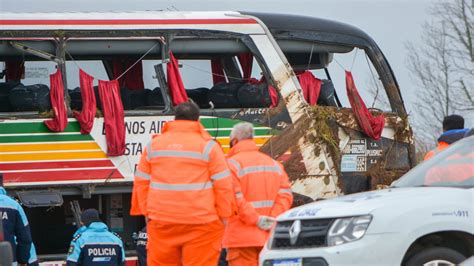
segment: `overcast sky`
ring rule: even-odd
[[[423,22],[431,19],[428,9],[433,1],[427,0],[295,0],[241,0],[237,1],[213,0],[194,1],[190,0],[119,0],[115,1],[107,0],[0,0],[0,11],[5,12],[9,11],[16,12],[84,11],[171,10],[175,9],[183,11],[226,10],[273,12],[308,15],[336,20],[354,25],[367,32],[378,44],[384,53],[392,67],[399,82],[409,112],[413,110],[413,100],[416,96],[406,65],[408,55],[404,45],[408,40],[419,44]],[[361,91],[370,77],[370,73],[363,57],[359,54],[353,69],[356,83]],[[345,68],[350,68],[350,60],[342,62]],[[357,68],[363,69],[359,73],[355,72]],[[335,83],[343,84],[344,80],[340,80]],[[342,79],[343,75],[338,75],[337,79]]]

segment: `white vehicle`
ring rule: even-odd
[[[474,254],[474,136],[460,141],[428,161],[423,163],[402,177],[388,189],[350,195],[308,204],[288,211],[280,216],[268,242],[260,256],[260,265],[268,266],[333,265],[452,265],[460,263]]]

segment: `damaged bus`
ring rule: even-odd
[[[2,13],[0,20],[0,60],[4,66],[0,83],[0,167],[9,193],[20,200],[25,207],[40,260],[44,262],[63,261],[81,209],[96,208],[110,228],[123,238],[129,259],[133,260],[134,241],[131,235],[145,225],[141,217],[131,217],[129,213],[133,173],[142,151],[153,134],[159,134],[164,123],[172,119],[174,106],[179,97],[196,102],[201,108],[201,122],[213,137],[228,151],[230,130],[239,120],[255,124],[255,139],[262,150],[283,163],[291,179],[296,204],[371,189],[390,184],[414,165],[413,139],[399,87],[387,60],[373,39],[361,30],[346,24],[312,17],[244,12],[149,12],[105,13]],[[113,130],[105,127],[110,112],[101,107],[108,101],[115,101],[116,112],[124,115],[124,149],[117,154],[110,152]],[[357,90],[352,78],[363,88],[358,78],[359,69],[349,66],[357,54],[367,62],[361,73],[371,73],[383,104],[365,108],[370,99],[365,89]],[[106,98],[97,81],[117,80],[120,88],[118,98]],[[86,104],[81,71],[92,78],[94,104]],[[75,111],[93,112],[88,131],[74,116]],[[53,131],[44,121],[64,117],[62,129]],[[176,83],[185,89],[177,92]]]

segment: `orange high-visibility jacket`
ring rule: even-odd
[[[233,204],[233,191],[231,174],[227,166],[224,154],[220,146],[210,136],[199,122],[178,120],[166,123],[161,135],[154,136],[144,150],[135,173],[131,211],[131,215],[144,215],[149,219],[167,223],[190,224],[199,224],[206,223],[231,216]]]
[[[466,181],[474,176],[474,151],[466,154],[454,154],[445,159],[445,160],[438,163],[429,169],[425,176],[425,185],[430,185],[438,183],[460,183]]]
[[[265,154],[258,151],[258,148],[253,140],[243,140],[235,145],[231,150],[229,154],[228,164],[233,174],[234,186],[236,202],[238,207],[238,215],[228,219],[223,241],[223,247],[240,247],[263,246],[268,237],[268,231],[264,231],[258,228],[256,224],[260,215],[275,217],[282,213],[290,208],[293,200],[292,193],[287,174],[286,174],[282,165]]]
[[[427,160],[431,158],[432,157],[445,149],[450,146],[450,144],[440,141],[442,142],[438,142],[438,146],[434,149],[426,153],[424,157],[424,160]]]

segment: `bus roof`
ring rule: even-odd
[[[287,32],[310,32],[317,33],[315,32],[324,33],[337,34],[359,38],[372,43],[372,38],[360,29],[354,26],[344,23],[331,20],[307,16],[285,14],[269,13],[247,12],[240,12],[243,14],[256,17],[262,21],[269,29],[273,34],[278,36],[279,34]]]
[[[264,23],[274,35],[283,32],[320,32],[350,36],[372,42],[371,38],[363,31],[351,25],[330,20],[306,16],[270,13],[239,12],[233,11],[207,11],[189,12],[181,11],[131,11],[129,12],[62,12],[40,13],[1,13],[0,18],[0,30],[49,30],[53,29],[76,30],[114,29],[118,30],[125,29],[164,29],[183,28],[183,24],[188,28],[207,28],[248,33],[263,33],[257,21],[247,16],[256,17]]]

